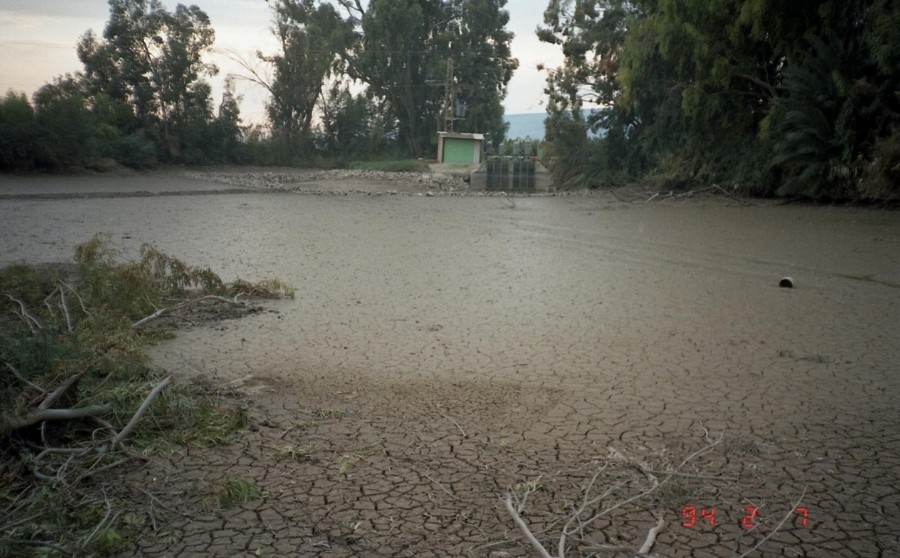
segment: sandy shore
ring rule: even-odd
[[[56,262],[71,256],[73,246],[102,230],[130,254],[143,242],[231,278],[279,278],[297,287],[297,300],[271,304],[272,312],[186,331],[150,352],[156,362],[183,378],[202,376],[248,394],[265,420],[237,445],[156,459],[132,479],[171,495],[182,513],[169,528],[170,538],[143,541],[142,555],[395,556],[530,556],[532,552],[503,507],[502,495],[538,478],[541,489],[530,496],[524,517],[543,541],[555,533],[612,449],[657,471],[668,470],[711,441],[722,440],[659,493],[620,510],[585,531],[596,544],[638,547],[660,514],[666,524],[653,550],[662,556],[735,556],[759,543],[789,517],[760,547],[761,556],[900,556],[900,257],[900,219],[895,211],[789,206],[741,206],[724,199],[631,205],[609,196],[518,198],[513,205],[493,197],[369,196],[399,189],[378,178],[317,178],[312,189],[357,192],[346,196],[243,192],[246,185],[207,175],[166,174],[127,178],[79,182],[81,193],[106,192],[106,196],[57,199],[26,197],[35,192],[72,193],[68,178],[3,179],[0,204],[0,261]],[[269,496],[233,511],[210,511],[203,505],[216,482],[235,474],[253,479]],[[717,520],[685,527],[685,505],[716,510]],[[753,530],[741,529],[746,505],[759,509]],[[161,195],[116,198],[113,193],[147,190]],[[277,459],[286,446],[302,451],[301,459]],[[779,289],[778,279],[792,275],[797,288]],[[806,525],[792,509],[796,504],[806,510]],[[432,191],[409,183],[406,194]]]

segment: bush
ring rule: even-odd
[[[900,129],[895,128],[889,136],[877,139],[873,152],[873,159],[866,170],[859,187],[860,194],[865,198],[887,200],[900,198]]]
[[[406,159],[404,160],[390,160],[368,161],[354,161],[349,164],[349,168],[355,170],[372,170],[388,172],[429,172],[428,164],[414,159]]]
[[[129,450],[116,442],[121,436],[131,451],[146,453],[169,451],[184,446],[204,446],[231,441],[249,422],[243,406],[202,385],[169,385],[165,373],[151,366],[141,347],[171,333],[169,327],[138,327],[148,313],[163,316],[156,308],[204,295],[245,296],[292,296],[292,290],[277,280],[254,283],[238,280],[227,284],[209,269],[192,267],[147,245],[141,249],[141,260],[120,262],[100,235],[76,249],[76,265],[35,268],[18,264],[0,271],[0,410],[0,557],[19,556],[30,549],[70,551],[75,554],[97,555],[132,546],[124,539],[134,535],[135,523],[121,520],[127,507],[131,516],[143,514],[148,506],[129,504],[137,496],[102,472],[131,462]],[[58,420],[44,420],[40,412],[46,407],[84,414]],[[136,420],[137,429],[128,432],[124,425]],[[146,402],[149,406],[143,415],[136,411]],[[34,521],[20,521],[24,517],[40,518]]]

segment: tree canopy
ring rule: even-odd
[[[578,171],[559,178],[598,186],[618,177],[651,176],[677,185],[688,181],[722,184],[743,192],[833,198],[886,196],[886,184],[895,184],[900,152],[898,100],[898,11],[894,0],[812,1],[785,3],[768,0],[726,0],[711,3],[698,0],[551,0],[545,13],[545,26],[537,31],[541,40],[562,46],[566,63],[549,76],[550,114],[547,124],[548,137],[558,153],[577,153]],[[586,99],[600,105],[588,122],[581,123],[581,108]],[[590,141],[584,132],[590,125],[603,130],[605,137]]]
[[[511,56],[510,44],[514,35],[505,29],[510,17],[504,7],[507,0],[408,0],[404,1],[372,0],[365,11],[359,6],[348,8],[352,20],[355,12],[360,16],[355,47],[348,55],[349,76],[367,84],[370,95],[384,98],[398,123],[399,140],[409,153],[418,156],[432,143],[438,130],[454,125],[458,131],[486,132],[496,143],[502,141],[504,133],[502,101],[506,94],[506,87],[519,62]],[[457,102],[466,109],[464,114],[456,109]]]

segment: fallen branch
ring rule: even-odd
[[[74,328],[73,322],[69,310],[64,291],[59,289],[59,294],[61,305],[65,318],[68,331],[72,332]]]
[[[44,410],[49,408],[63,395],[82,377],[83,373],[77,373],[72,375],[51,393],[47,395],[38,407],[38,410]]]
[[[9,362],[5,362],[6,367],[10,370],[15,377],[30,387],[36,390],[42,394],[47,394],[46,390],[35,384],[30,381],[22,376],[18,370]]]
[[[783,526],[793,515],[806,493],[807,487],[805,486],[798,499],[793,504],[789,511],[775,527],[775,528],[759,541],[751,548],[737,557],[738,558],[745,558],[757,550],[767,541],[780,531]]]
[[[540,543],[520,515],[524,506],[515,507],[512,494],[506,494],[505,503],[508,512],[520,530],[542,558],[565,558],[568,536],[577,535],[584,542],[584,530],[597,520],[625,506],[648,496],[665,484],[682,468],[692,460],[710,451],[722,442],[721,436],[718,440],[711,441],[704,447],[687,456],[674,470],[665,472],[666,476],[663,480],[659,480],[651,469],[646,464],[627,457],[616,449],[609,448],[610,454],[608,458],[626,462],[638,469],[650,481],[650,487],[629,498],[613,503],[602,509],[586,520],[581,520],[584,512],[616,491],[622,484],[617,484],[598,495],[592,496],[591,492],[601,472],[606,469],[608,463],[596,471],[584,491],[581,505],[573,510],[569,518],[563,526],[557,542],[557,553],[555,557]],[[648,555],[655,543],[657,535],[665,526],[664,520],[657,515],[657,525],[650,529],[644,542],[638,550],[631,549],[590,546],[594,551],[626,551],[638,556]]]
[[[0,427],[0,435],[5,435],[10,433],[44,421],[53,421],[74,420],[106,414],[111,411],[111,406],[107,404],[79,408],[67,409],[45,409],[32,412],[20,417],[13,416],[5,418],[3,423]]]
[[[520,530],[541,558],[553,558],[536,538],[526,524],[514,507],[511,496],[507,494],[505,501],[505,505],[508,512]]]
[[[78,300],[82,310],[86,315],[90,316],[92,314],[88,311],[83,299],[79,293],[71,286],[67,283],[59,280],[59,285],[68,289],[71,293],[75,295]],[[60,291],[62,294],[62,289]]]
[[[638,554],[646,554],[651,551],[655,543],[656,538],[658,535],[665,527],[665,522],[662,517],[657,517],[657,522],[656,526],[650,529],[644,543],[637,551]]]
[[[166,314],[193,304],[199,302],[207,300],[213,300],[236,306],[241,306],[244,304],[216,295],[207,295],[185,301],[170,307],[160,309],[150,315],[143,318],[132,324],[133,329],[139,328],[149,322],[159,318]]]
[[[167,376],[154,387],[124,428],[116,435],[111,444],[109,450],[115,450],[121,444],[123,440],[129,436],[136,426],[141,417],[153,402],[165,386],[171,382],[173,376]]]
[[[0,539],[0,543],[6,545],[15,546],[13,545],[25,546],[42,547],[47,548],[66,556],[74,556],[74,553],[67,550],[57,545],[50,542],[33,540],[11,539]]]
[[[29,314],[23,302],[8,293],[2,293],[8,298],[19,305],[20,309],[19,317],[24,320],[33,334],[38,330],[42,330],[43,328],[38,320]]]

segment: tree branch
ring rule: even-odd
[[[665,522],[662,517],[657,517],[658,520],[656,526],[650,529],[646,539],[642,546],[637,551],[638,554],[646,554],[651,551],[657,536],[665,527]]]
[[[188,306],[192,304],[206,300],[214,300],[236,306],[240,306],[243,304],[220,296],[214,295],[207,295],[185,301],[170,307],[160,309],[150,315],[143,318],[132,324],[133,329],[139,328],[149,322],[175,310]]]
[[[512,498],[508,493],[505,499],[505,505],[508,512],[520,530],[541,558],[553,558],[536,538],[514,507],[512,502]],[[563,558],[562,556],[557,558]]]
[[[68,409],[46,409],[33,412],[20,417],[13,416],[5,418],[0,428],[0,434],[4,435],[44,421],[52,421],[73,420],[105,414],[111,411],[111,406],[106,404],[78,408]]]
[[[805,486],[799,498],[794,503],[791,508],[781,521],[776,525],[774,529],[747,551],[738,556],[737,558],[745,558],[757,550],[767,541],[780,531],[783,525],[792,517],[800,503],[801,503],[808,487]]]
[[[10,370],[15,377],[30,387],[36,390],[42,394],[46,394],[47,391],[23,377],[17,369],[9,362],[5,362],[6,367]]]
[[[38,410],[44,410],[49,408],[77,382],[84,373],[76,373],[67,378],[63,383],[52,392],[45,397],[38,407]]]
[[[173,376],[167,376],[153,388],[141,405],[129,421],[127,425],[123,428],[113,440],[110,446],[111,451],[116,449],[129,434],[133,431],[141,417],[146,411],[165,386],[171,382]]]
[[[8,298],[19,305],[21,311],[19,315],[26,323],[29,327],[32,333],[43,329],[38,320],[29,314],[23,302],[8,293],[2,293]]]

